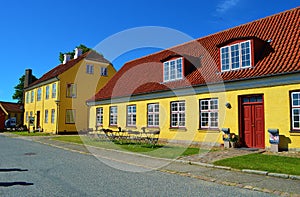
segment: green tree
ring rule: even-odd
[[[68,54],[71,55],[72,60],[73,59],[75,54],[75,50],[72,51],[64,53],[60,52],[59,55],[59,60],[62,64],[64,59],[64,54]],[[91,49],[82,44],[81,44],[75,48],[79,48],[82,49],[82,53],[85,53],[91,50]]]
[[[15,92],[12,97],[14,100],[18,100],[18,103],[23,103],[23,93],[24,87],[25,75],[24,75],[20,77],[19,80],[19,84],[18,84],[14,87],[15,91]],[[38,79],[34,76],[31,77],[33,77],[32,82],[36,81]]]

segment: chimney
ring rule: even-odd
[[[70,60],[71,56],[72,55],[66,54],[64,54],[64,59],[63,64],[65,64]]]
[[[82,49],[80,48],[75,48],[75,52],[74,59],[77,59],[81,54],[82,56]]]
[[[29,86],[32,82],[32,69],[26,69],[25,72],[24,87],[25,88],[29,87]]]

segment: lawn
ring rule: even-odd
[[[180,156],[185,156],[189,155],[198,154],[201,152],[205,152],[208,150],[205,150],[193,147],[187,147],[189,148],[178,146],[174,146],[160,145],[152,146],[148,144],[141,144],[125,143],[119,144],[121,143],[115,143],[108,140],[99,139],[95,139],[84,136],[57,136],[59,137],[54,137],[51,139],[56,140],[70,142],[74,143],[83,144],[99,147],[110,149],[119,150],[138,153],[155,157],[165,158],[169,158],[171,159],[176,158]]]
[[[33,133],[34,132],[29,133],[26,131],[15,131],[11,132],[7,132],[10,133],[23,136],[50,136],[50,133],[37,132]]]
[[[296,175],[300,175],[300,158],[297,158],[281,156],[270,155],[255,153],[257,154],[252,154],[241,156],[225,159],[214,162],[215,165],[228,166],[237,169],[246,169],[259,170],[271,172],[276,173],[291,174]]]

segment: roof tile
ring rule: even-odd
[[[211,83],[252,78],[300,71],[300,59],[299,44],[300,26],[299,7],[230,29],[201,38],[194,41],[170,48],[126,63],[116,74],[90,101],[142,94],[176,88],[183,88],[187,86],[205,85],[207,83]],[[250,68],[224,72],[220,72],[219,63],[220,62],[218,45],[232,39],[243,37],[255,37],[263,41],[267,47],[261,52],[261,57],[256,61],[254,66]],[[202,56],[200,67],[187,75],[184,79],[167,83],[163,83],[163,64],[159,61],[177,53],[178,54],[185,54],[196,57]],[[269,43],[265,42],[270,39],[273,40]]]

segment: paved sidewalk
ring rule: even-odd
[[[282,178],[251,173],[244,172],[220,167],[217,167],[210,164],[200,163],[196,160],[192,161],[187,160],[188,158],[183,158],[180,160],[160,159],[133,153],[105,149],[58,141],[52,140],[48,137],[18,137],[26,140],[30,140],[55,147],[84,154],[89,154],[93,155],[106,164],[117,169],[135,172],[140,172],[154,170],[161,171],[167,173],[171,173],[212,182],[225,185],[238,187],[246,189],[258,191],[284,196],[300,196],[300,180],[295,180],[288,178]],[[241,151],[240,154],[247,154],[248,152]],[[6,135],[5,133],[0,135]]]

